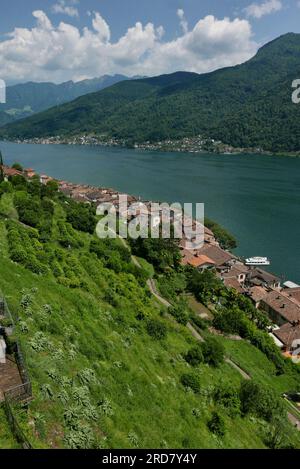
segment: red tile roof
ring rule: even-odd
[[[11,176],[22,175],[22,172],[17,170],[16,169],[5,166],[2,166],[3,172],[5,176]]]
[[[193,266],[195,267],[199,267],[207,264],[211,265],[215,265],[215,262],[207,256],[205,255],[202,255],[194,257],[192,259],[188,261],[188,264]]]

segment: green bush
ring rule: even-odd
[[[192,348],[188,351],[184,357],[185,359],[191,366],[196,367],[200,365],[204,360],[204,359],[201,347],[200,345],[199,345]]]
[[[170,314],[174,317],[179,324],[186,325],[189,319],[189,315],[187,311],[186,305],[182,304],[178,304],[173,307],[169,309]]]
[[[225,434],[226,429],[225,427],[225,423],[224,419],[220,416],[220,414],[215,411],[212,414],[212,416],[207,425],[209,430],[214,434],[222,438]]]
[[[190,388],[193,392],[197,394],[200,393],[200,381],[199,376],[193,373],[186,373],[182,375],[180,379],[182,385],[186,388]]]
[[[147,321],[146,329],[148,334],[153,338],[157,340],[162,340],[166,338],[167,334],[167,328],[165,324],[158,320],[152,319],[151,319]]]
[[[224,347],[216,338],[212,337],[208,337],[205,342],[202,343],[201,346],[204,359],[205,362],[212,366],[216,367],[223,363],[224,361],[224,357],[225,351]]]

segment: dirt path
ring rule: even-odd
[[[226,357],[225,360],[226,364],[227,363],[234,368],[242,375],[244,379],[249,380],[251,380],[252,379],[250,375],[242,369],[239,365],[234,362],[228,357]]]
[[[152,294],[161,304],[167,308],[171,308],[172,307],[171,303],[161,296],[158,291],[153,279],[149,279],[147,282],[147,286]],[[237,371],[239,372],[244,379],[250,380],[251,376],[248,374],[228,357],[224,360]],[[195,339],[202,343],[205,341],[204,339],[192,324],[188,321],[187,327]],[[132,255],[132,261],[137,267],[142,268],[142,267],[137,258]],[[122,238],[120,238],[123,245],[128,248],[126,241]]]
[[[203,343],[205,340],[203,338],[198,332],[192,325],[191,323],[188,323],[187,326],[190,331],[194,337],[195,338],[200,342]]]
[[[292,425],[296,428],[297,428],[298,431],[300,431],[300,420],[295,417],[292,413],[288,412],[288,414],[287,412],[288,418]]]

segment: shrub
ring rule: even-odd
[[[170,314],[174,317],[179,324],[186,325],[188,321],[189,317],[187,312],[186,310],[186,306],[183,304],[179,304],[169,309]]]
[[[186,373],[182,375],[180,379],[181,383],[185,388],[189,388],[192,389],[193,392],[197,394],[200,393],[200,382],[199,378],[196,374],[192,373]]]
[[[147,328],[147,333],[153,338],[157,340],[161,340],[166,338],[167,332],[167,328],[165,324],[158,320],[153,319],[149,319],[147,323],[146,330]]]
[[[241,407],[243,414],[250,413],[262,418],[265,420],[270,422],[274,417],[284,415],[284,408],[282,403],[278,397],[273,390],[263,386],[253,381],[246,381],[241,383],[240,393]]]
[[[195,367],[202,363],[204,360],[204,359],[201,347],[199,346],[195,346],[188,351],[184,358],[191,366]]]
[[[214,337],[210,337],[204,342],[201,345],[204,361],[210,365],[216,367],[223,363],[225,350],[223,345],[216,339]]]
[[[215,411],[212,414],[212,416],[207,425],[209,430],[214,434],[218,436],[223,437],[225,434],[225,423],[223,418]]]
[[[237,416],[240,412],[240,401],[239,392],[236,388],[229,384],[225,384],[221,383],[220,385],[216,386],[213,393],[213,397],[216,404],[220,405],[232,416]]]

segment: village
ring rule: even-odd
[[[284,355],[293,358],[300,346],[300,285],[287,281],[282,284],[282,279],[258,266],[246,265],[245,261],[232,253],[221,248],[212,231],[204,226],[204,242],[201,247],[195,247],[195,249],[186,249],[186,240],[184,236],[180,241],[180,247],[182,258],[182,265],[189,265],[201,271],[208,269],[213,270],[226,286],[251,299],[255,307],[266,313],[272,324],[269,333]],[[56,180],[59,190],[66,196],[78,202],[97,205],[110,204],[115,207],[116,212],[128,221],[132,221],[137,215],[148,217],[152,201],[142,201],[138,198],[127,194],[122,194],[112,188],[101,188],[88,185],[71,183],[66,181]],[[6,166],[2,166],[4,177],[23,175],[29,180],[38,174],[32,169],[26,169],[22,171]],[[130,208],[123,210],[119,205],[120,196],[126,197]],[[42,173],[39,177],[42,184],[46,184],[54,179]],[[194,229],[199,222],[190,218],[190,224]],[[162,222],[164,215],[163,209],[157,224]],[[175,211],[173,218],[174,223],[177,215]]]
[[[180,139],[167,139],[153,142],[151,141],[140,142],[130,141],[113,137],[109,137],[105,135],[85,134],[81,135],[65,136],[61,135],[38,138],[38,137],[27,139],[15,139],[16,143],[34,144],[71,145],[88,145],[110,147],[126,147],[139,150],[167,152],[204,153],[208,152],[217,154],[264,153],[270,153],[259,147],[254,148],[250,147],[248,148],[236,147],[226,144],[219,140],[205,137],[200,135],[187,137]]]

